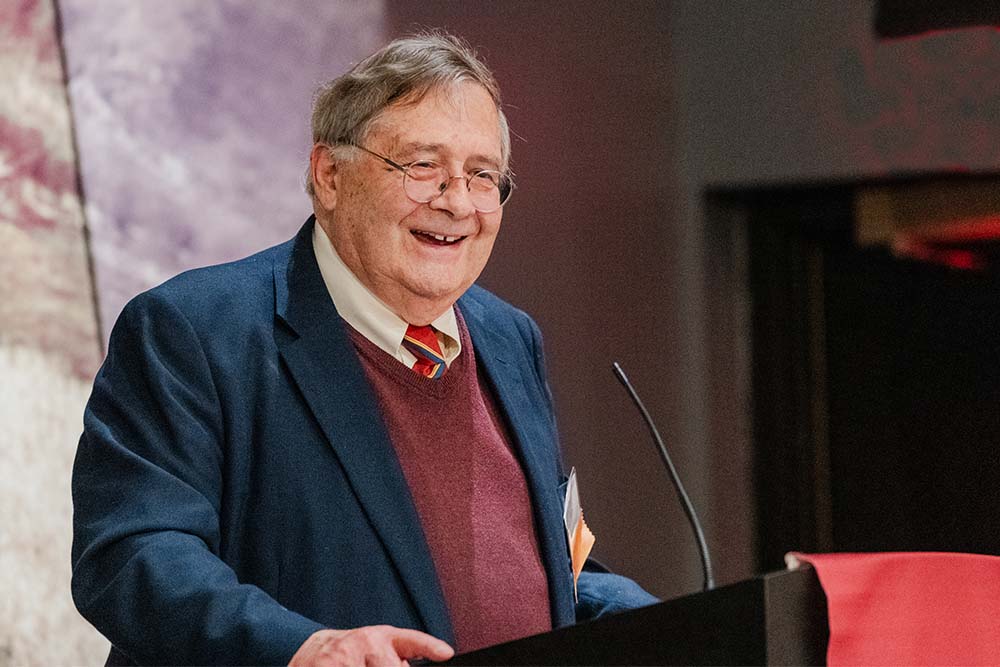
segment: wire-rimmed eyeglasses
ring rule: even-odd
[[[391,167],[403,173],[403,185],[405,194],[413,201],[419,203],[427,203],[441,196],[447,189],[451,181],[456,178],[465,179],[471,203],[479,213],[489,213],[499,210],[508,200],[514,188],[514,183],[508,175],[496,170],[477,170],[468,175],[460,176],[452,176],[444,166],[429,160],[420,160],[405,164],[399,164],[389,158],[357,144],[348,144],[365,152],[381,160]]]

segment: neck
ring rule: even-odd
[[[339,238],[332,229],[332,216],[324,215],[317,209],[316,221],[325,234],[336,254],[363,287],[400,318],[409,324],[423,326],[429,324],[444,314],[454,305],[461,293],[435,297],[426,297],[408,290],[402,286],[389,280],[379,280],[379,276],[364,272],[358,257],[352,253],[350,248],[338,243]]]
[[[420,326],[428,325],[446,312],[453,305],[454,301],[450,301],[442,306],[441,304],[417,303],[407,303],[401,308],[387,303],[394,311],[398,316],[409,324]]]

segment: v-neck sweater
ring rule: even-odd
[[[376,394],[387,430],[409,487],[436,570],[455,634],[457,651],[464,652],[552,629],[548,584],[540,555],[528,485],[491,391],[477,367],[473,346],[463,319],[458,312],[461,353],[440,379],[428,379],[399,362],[353,329],[351,335],[367,377]]]

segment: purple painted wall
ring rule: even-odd
[[[301,185],[310,146],[309,111],[313,90],[383,42],[383,11],[380,2],[247,3],[237,0],[176,0],[168,2],[61,0],[64,45],[80,153],[80,163],[105,338],[127,299],[185,269],[235,259],[290,238],[312,210]]]

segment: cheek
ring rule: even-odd
[[[469,260],[471,264],[470,268],[481,271],[487,262],[492,252],[499,229],[499,221],[489,223],[484,223],[479,234],[474,248],[474,252],[469,255]]]
[[[353,231],[359,242],[371,248],[375,252],[386,252],[390,244],[398,244],[404,238],[401,233],[406,229],[400,222],[409,213],[408,209],[401,209],[392,202],[369,198],[360,203],[360,215],[354,220]]]
[[[495,218],[489,218],[481,220],[481,231],[480,236],[488,245],[492,245],[498,234],[501,224],[501,219],[498,214]]]

